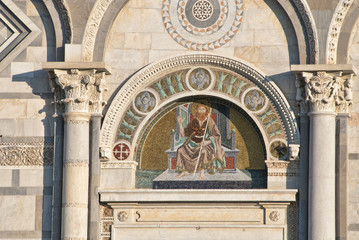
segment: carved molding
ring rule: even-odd
[[[268,176],[275,177],[280,177],[295,176],[300,176],[300,174],[295,172],[287,172],[289,173],[285,172],[272,172],[268,173]]]
[[[64,112],[84,112],[101,113],[106,102],[103,99],[103,94],[107,89],[104,87],[106,83],[105,78],[105,72],[99,72],[95,69],[87,70],[72,69],[66,70],[59,70],[55,69],[49,73],[50,77],[50,86],[55,95],[54,100],[55,104],[62,106],[61,111]],[[82,122],[75,120],[66,120],[68,123],[79,124]]]
[[[64,240],[87,240],[87,238],[83,238],[73,237],[65,237],[61,239]]]
[[[343,112],[348,112],[348,108],[352,103],[352,96],[353,74],[343,75],[341,71],[334,72],[318,71],[316,72],[303,72],[301,78],[297,80],[297,95],[296,99],[301,108],[301,112],[310,111],[320,111]]]
[[[82,61],[87,62],[91,62],[93,59],[93,54],[95,43],[97,33],[101,22],[103,17],[109,6],[112,2],[114,0],[97,0],[92,10],[87,23],[84,35],[84,39],[82,44],[83,48],[83,50]]]
[[[63,163],[63,168],[72,167],[84,167],[88,168],[89,164],[88,163],[78,162],[70,162],[68,163]]]
[[[265,161],[265,162],[267,166],[267,168],[287,168],[290,162],[288,161]]]
[[[100,224],[101,226],[100,239],[110,239],[111,235],[111,226],[112,226],[114,221],[113,210],[110,205],[104,204],[100,204],[100,213],[101,219]]]
[[[131,169],[136,169],[138,164],[137,162],[133,161],[120,161],[116,162],[102,162],[101,164],[101,168],[114,168]]]
[[[53,143],[42,143],[36,142],[32,143],[6,142],[2,142],[0,145],[0,166],[48,166],[53,164]]]
[[[209,65],[226,69],[237,73],[243,75],[263,91],[274,105],[284,126],[285,134],[289,143],[299,143],[299,137],[297,125],[294,114],[284,96],[265,74],[248,65],[237,60],[222,56],[206,54],[190,54],[175,57],[162,61],[157,62],[150,65],[137,73],[124,84],[122,88],[118,91],[109,108],[103,123],[101,131],[101,139],[100,146],[102,150],[108,149],[113,145],[119,124],[123,116],[126,114],[128,106],[132,103],[132,98],[139,90],[144,88],[158,79],[165,72],[168,74],[170,68],[175,72],[182,68],[186,68],[198,66]]]
[[[295,5],[297,8],[301,16],[305,26],[306,32],[307,37],[308,37],[309,44],[310,64],[314,64],[318,63],[319,59],[319,46],[317,33],[316,29],[315,22],[310,9],[307,3],[307,1],[303,0],[292,0]]]
[[[89,121],[87,120],[74,120],[70,119],[72,120],[65,120],[64,123],[69,124],[74,124],[76,125],[83,124],[87,125]]]
[[[63,202],[62,207],[75,208],[88,208],[88,205],[83,203],[64,203]]]
[[[326,61],[327,64],[336,64],[337,60],[337,52],[338,42],[341,30],[341,28],[344,22],[344,20],[354,0],[341,0],[338,4],[334,14],[333,15],[329,29],[327,40],[326,52],[327,56]]]
[[[59,11],[60,9],[61,16],[64,23],[66,35],[66,43],[71,43],[72,41],[72,24],[71,17],[69,13],[69,8],[65,0],[55,0],[56,6],[57,4]]]

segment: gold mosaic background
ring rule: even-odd
[[[236,135],[236,148],[240,150],[239,154],[237,156],[237,169],[264,169],[264,155],[260,139],[257,133],[249,121],[239,112],[231,108],[230,115],[230,129],[235,129]],[[176,109],[174,109],[161,118],[149,133],[144,143],[140,163],[140,169],[165,170],[168,168],[168,155],[164,152],[170,148],[170,130],[176,128]]]

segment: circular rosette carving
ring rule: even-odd
[[[270,152],[273,157],[277,159],[281,159],[285,157],[286,156],[288,151],[287,146],[285,142],[278,140],[274,140],[270,145]]]
[[[158,98],[156,93],[151,89],[147,89],[147,90],[142,91],[138,94],[136,96],[133,103],[134,109],[140,114],[146,114],[152,111],[156,106],[158,102]]]
[[[259,112],[263,110],[267,103],[267,99],[263,92],[258,89],[254,88],[256,89],[248,89],[243,95],[243,102],[246,108],[251,111],[254,112]]]
[[[129,157],[131,152],[130,145],[129,143],[125,142],[121,141],[123,142],[117,142],[113,148],[113,154],[115,158],[116,159],[122,161],[127,160]]]
[[[206,68],[193,68],[187,73],[186,78],[186,82],[188,87],[193,91],[201,91],[206,90],[212,87],[214,83],[213,78],[214,80],[214,76],[212,72],[212,71]]]
[[[277,211],[272,211],[269,215],[269,217],[271,221],[276,222],[280,219],[280,213]]]
[[[124,211],[120,211],[117,216],[119,221],[121,222],[125,222],[128,218],[128,213]]]
[[[237,32],[242,21],[243,11],[243,0],[175,0],[171,1],[167,0],[163,0],[162,9],[162,16],[165,28],[171,37],[182,46],[194,51],[203,51],[212,50],[220,47],[230,41]]]

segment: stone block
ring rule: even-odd
[[[152,40],[151,49],[155,50],[159,49],[164,50],[184,50],[185,48],[180,45],[170,37],[170,35],[166,32],[164,33],[153,33],[152,36]]]
[[[36,200],[36,196],[0,196],[0,213],[1,211],[0,218],[0,231],[35,231],[35,216]]]
[[[26,116],[26,110],[27,106],[26,100],[16,99],[0,99],[0,118],[10,118],[8,117],[15,118],[25,118]]]
[[[261,47],[251,46],[249,47],[236,47],[234,50],[234,56],[244,60],[252,63],[253,64],[259,63],[261,60]]]
[[[134,0],[127,3],[127,7],[136,8],[160,8],[163,1],[164,0],[150,0],[152,1],[144,0]]]
[[[287,42],[286,37],[282,29],[262,29],[254,31],[254,45],[263,47],[264,46],[275,46],[280,45],[284,46],[288,45]]]
[[[186,239],[205,239],[209,240],[226,239],[237,239],[256,240],[260,239],[273,240],[278,240],[285,239],[285,229],[282,227],[273,227],[269,228],[265,227],[242,227],[234,225],[204,225],[200,224],[190,225],[157,225],[114,225],[112,231],[114,239],[139,240],[169,239],[173,240]]]
[[[106,163],[106,162],[101,164],[101,174],[100,183],[101,189],[135,189],[135,174],[137,163],[132,161],[123,161],[121,162],[112,162]]]
[[[227,44],[220,48],[218,48],[212,51],[216,54],[222,55],[233,56],[234,54],[234,48],[230,47],[228,42]]]
[[[0,169],[0,187],[11,187],[12,185],[12,169]]]
[[[12,62],[11,65],[11,73],[14,78],[33,78],[34,76],[34,63],[20,62]]]
[[[39,16],[39,14],[35,6],[32,2],[27,2],[27,12],[26,10],[27,16]]]
[[[289,60],[288,46],[273,45],[270,45],[266,46],[261,46],[261,61],[264,62],[279,62],[277,61],[284,62]]]
[[[47,132],[50,130],[47,127],[46,122],[41,119],[33,118],[35,119],[18,119],[17,122],[16,136],[23,136],[27,137],[36,136],[44,136],[44,135],[48,136]]]
[[[26,169],[20,169],[20,187],[37,187],[48,186],[52,186],[52,169],[48,167],[36,167],[38,168]]]
[[[239,32],[233,37],[233,38],[230,43],[231,46],[234,47],[252,46],[253,46],[254,42],[254,31],[252,30],[247,30],[249,31],[244,30]]]
[[[108,55],[107,60],[110,63],[112,67],[116,68],[127,69],[138,69],[142,67],[147,64],[148,64],[148,51],[130,50],[114,49],[111,55],[112,56]]]
[[[151,34],[149,33],[126,33],[124,36],[124,49],[146,49],[150,49],[151,47]]]
[[[46,52],[46,48],[40,47],[28,47],[27,50],[27,61],[30,62],[43,62],[47,60]]]
[[[119,48],[117,49],[120,49],[124,48],[125,37],[126,33],[122,33],[112,32],[110,37],[111,41],[109,41],[108,46],[108,50],[106,50],[110,53],[113,49]],[[110,48],[111,50],[109,50]]]
[[[173,56],[186,53],[186,49],[184,47],[183,50],[176,50],[178,51],[170,50],[150,50],[149,55],[149,62],[152,62],[160,60],[168,57],[172,55]]]
[[[250,29],[254,30],[263,30],[268,31],[271,29],[282,29],[282,28],[277,18],[273,12],[273,11],[268,8],[264,9],[265,8],[259,8],[253,7],[255,8],[249,8],[247,5],[246,8],[245,13],[246,17],[244,18],[249,30]],[[255,19],[255,22],[254,20],[250,19]]]
[[[65,62],[81,62],[81,58],[82,46],[81,44],[65,44]]]
[[[117,26],[116,31],[119,32],[135,33],[148,32],[148,33],[153,32],[164,32],[164,25],[162,21],[161,10],[160,8],[156,9],[148,9],[128,8],[124,8],[118,18],[115,25]]]
[[[43,118],[47,116],[52,116],[53,112],[53,107],[50,102],[52,100],[36,99],[28,99],[27,102],[27,118]]]
[[[0,132],[3,137],[11,137],[15,136],[16,132],[16,120],[14,119],[0,119]]]

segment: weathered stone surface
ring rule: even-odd
[[[36,196],[0,196],[0,207],[1,211],[0,220],[1,224],[0,225],[0,231],[35,231],[35,217]]]

